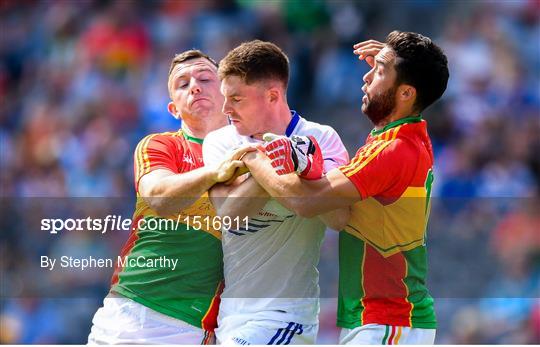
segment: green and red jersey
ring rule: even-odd
[[[351,329],[369,323],[431,329],[436,327],[436,319],[432,299],[426,287],[427,260],[425,238],[430,205],[429,200],[432,180],[433,152],[425,121],[420,116],[404,118],[389,124],[381,130],[373,130],[350,163],[339,168],[357,188],[362,200],[353,205],[351,220],[340,236],[340,273],[338,311],[338,326]]]
[[[121,253],[121,257],[152,259],[163,257],[178,260],[176,268],[154,267],[117,267],[112,278],[111,291],[131,299],[156,311],[207,330],[213,330],[216,325],[219,302],[219,294],[222,289],[223,271],[221,237],[219,230],[195,230],[191,222],[189,228],[184,219],[196,216],[215,216],[215,212],[206,194],[189,207],[172,216],[161,216],[151,209],[139,193],[139,181],[146,174],[157,169],[164,169],[177,173],[185,173],[203,166],[202,151],[202,140],[191,137],[181,130],[177,132],[153,134],[146,137],[138,144],[134,154],[135,185],[137,193],[136,209],[134,213],[132,231]],[[158,224],[163,219],[176,222]],[[146,223],[139,228],[141,219],[145,219]],[[161,226],[156,230],[156,224]],[[156,223],[147,223],[151,220]]]

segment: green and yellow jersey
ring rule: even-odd
[[[215,212],[206,194],[189,207],[172,216],[160,216],[148,206],[138,191],[139,180],[146,174],[157,169],[166,169],[176,173],[184,173],[203,166],[202,151],[202,140],[191,137],[181,131],[148,135],[138,144],[134,156],[135,185],[137,193],[136,209],[134,213],[132,231],[121,252],[120,258],[153,260],[159,265],[158,258],[177,259],[177,267],[137,266],[125,261],[116,268],[111,283],[111,291],[135,301],[156,311],[212,332],[216,325],[219,302],[219,294],[222,289],[223,269],[221,241],[221,233],[217,230],[197,230],[185,219],[194,216],[215,216]],[[167,219],[170,223],[159,222]],[[140,223],[143,218],[146,223]]]

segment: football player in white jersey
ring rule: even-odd
[[[222,238],[224,261],[225,288],[222,297],[216,334],[219,343],[227,345],[238,344],[315,344],[318,327],[319,299],[318,272],[319,251],[326,226],[338,230],[345,226],[350,214],[348,209],[338,210],[310,219],[300,217],[270,198],[266,192],[248,173],[229,184],[216,185],[209,193],[220,216],[247,218],[248,224],[224,230]],[[319,179],[325,172],[348,162],[348,154],[338,134],[330,127],[305,120],[288,106],[286,93],[289,76],[289,62],[282,50],[272,43],[257,40],[245,43],[232,50],[220,63],[218,71],[225,100],[223,111],[230,119],[230,125],[208,134],[203,145],[203,157],[206,165],[212,165],[237,148],[249,144],[264,144],[263,135],[270,132],[293,139],[294,170],[307,179]],[[314,156],[316,142],[320,147],[322,156]]]

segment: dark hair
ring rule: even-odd
[[[408,84],[412,86],[416,89],[417,95],[416,100],[414,105],[415,111],[421,112],[441,97],[446,89],[449,76],[448,63],[447,59],[441,48],[432,42],[430,38],[424,36],[417,33],[409,32],[392,31],[387,37],[385,42],[396,54],[398,58],[396,61],[395,68],[397,72],[397,84]]]
[[[202,58],[207,60],[211,63],[217,68],[218,66],[217,62],[207,55],[202,52],[202,51],[194,49],[192,49],[175,55],[171,62],[168,75],[170,76],[175,66],[186,61],[194,59]]]
[[[287,88],[289,77],[289,62],[288,58],[282,50],[275,44],[258,40],[243,43],[228,53],[220,62],[218,73],[220,79],[230,76],[238,76],[247,84],[259,81],[274,79],[281,81],[285,89]]]

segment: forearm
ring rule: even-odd
[[[276,173],[269,162],[263,159],[250,160],[246,165],[250,170],[252,176],[263,189],[271,196],[277,200],[283,205],[297,214],[302,214],[305,203],[305,198],[310,196],[310,187],[306,185],[304,181],[294,174],[283,175],[281,176]]]
[[[192,171],[180,174],[174,174],[163,177],[156,181],[145,191],[141,193],[152,208],[161,214],[171,214],[190,206],[216,183],[214,170],[205,166]]]
[[[317,180],[304,180],[294,174],[289,174],[280,176],[274,170],[269,161],[264,157],[260,156],[255,159],[245,160],[245,164],[249,168],[252,175],[257,181],[269,194],[283,205],[297,214],[306,217],[312,217],[323,213],[341,208],[347,207],[360,198],[354,187],[343,185],[343,181],[339,182],[335,180],[335,173],[331,173],[332,177],[326,176]],[[340,181],[345,177],[338,177]],[[346,177],[344,182],[348,183]]]
[[[223,216],[229,216],[232,218],[239,217],[241,218],[254,215],[262,209],[269,199],[269,194],[251,177],[238,184],[228,185],[218,184],[213,187],[210,191],[212,202],[216,208],[218,215]]]

